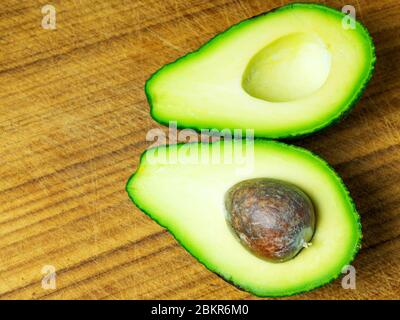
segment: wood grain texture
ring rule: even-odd
[[[137,166],[140,153],[147,147],[145,136],[148,129],[160,127],[151,119],[143,90],[144,81],[159,67],[194,49],[231,25],[285,3],[286,1],[252,1],[220,0],[216,1],[156,0],[139,1],[115,0],[35,1],[4,0],[0,6],[0,299],[77,299],[179,299],[214,298],[249,299],[254,297],[233,287],[206,269],[177,244],[173,237],[142,213],[130,202],[124,189],[127,179]],[[399,97],[400,77],[399,51],[400,45],[400,5],[397,0],[359,1],[326,1],[322,2],[340,9],[345,4],[355,5],[358,18],[365,23],[375,40],[378,58],[375,75],[355,110],[341,123],[315,135],[295,142],[321,155],[338,170],[351,191],[362,217],[364,236],[362,249],[354,263],[357,271],[357,290],[343,290],[338,280],[322,288],[292,298],[299,299],[398,299],[400,295],[400,185],[400,101]],[[55,5],[57,12],[57,30],[44,30],[41,26],[41,6],[48,3]],[[57,290],[43,290],[41,285],[43,265],[55,265],[57,272]]]

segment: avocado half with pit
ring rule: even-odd
[[[158,122],[166,124],[170,121],[176,121],[179,127],[198,129],[254,129],[255,136],[273,138],[293,137],[309,134],[329,125],[343,116],[359,98],[372,73],[375,60],[374,46],[371,38],[362,24],[347,17],[341,12],[322,5],[312,4],[291,4],[241,22],[221,33],[197,50],[158,70],[147,82],[145,88],[150,105],[152,117]]]
[[[278,142],[259,140],[233,140],[210,143],[195,143],[164,146],[147,150],[142,156],[137,172],[129,179],[126,189],[134,203],[162,226],[168,229],[181,244],[204,265],[238,287],[260,296],[285,296],[311,290],[324,284],[337,277],[345,266],[351,262],[359,248],[361,237],[361,228],[358,215],[348,192],[341,179],[327,163],[307,150]],[[244,181],[246,185],[250,181],[260,181],[259,178],[268,181],[281,181],[290,186],[294,186],[310,199],[315,215],[313,233],[307,235],[307,244],[283,262],[272,261],[254,253],[240,241],[237,233],[233,232],[226,203],[230,193]],[[275,211],[282,196],[277,193],[270,205]],[[241,199],[256,204],[254,193]],[[264,216],[264,223],[268,224],[268,216]],[[238,199],[244,195],[239,193]]]

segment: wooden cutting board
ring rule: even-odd
[[[121,0],[39,1],[4,0],[0,6],[0,297],[4,299],[26,298],[53,299],[81,298],[90,299],[197,299],[255,298],[235,288],[207,270],[182,248],[171,235],[142,213],[131,203],[124,189],[127,179],[137,166],[140,154],[149,144],[146,140],[147,130],[160,127],[150,117],[143,89],[145,80],[161,66],[195,49],[215,35],[235,23],[283,4],[288,1],[244,1],[228,0],[206,1],[167,0],[125,1]],[[357,273],[356,290],[342,288],[340,279],[322,288],[291,298],[298,299],[398,299],[400,295],[400,180],[400,62],[400,3],[396,0],[367,1],[357,0],[350,3],[339,1],[322,1],[338,9],[349,3],[355,6],[357,17],[365,23],[375,40],[378,58],[374,77],[356,108],[344,121],[318,134],[293,142],[320,154],[339,172],[348,186],[361,214],[364,234],[363,247],[354,263]],[[41,7],[49,3],[56,7],[56,30],[43,29]],[[52,266],[56,272],[55,285],[42,286],[43,272],[51,271]]]

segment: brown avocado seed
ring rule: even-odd
[[[303,191],[294,185],[283,181],[265,178],[259,178],[239,182],[228,190],[225,199],[225,205],[227,212],[227,220],[233,231],[238,237],[243,245],[258,256],[273,262],[284,262],[296,256],[302,248],[309,246],[314,232],[315,222],[314,208],[310,199]]]

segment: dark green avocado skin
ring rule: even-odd
[[[149,212],[144,209],[140,204],[139,199],[135,199],[129,192],[129,186],[131,182],[135,177],[137,170],[128,179],[125,189],[129,197],[133,203],[136,207],[162,227],[167,230],[184,249],[192,255],[195,259],[220,278],[234,286],[240,290],[245,292],[249,292],[249,290],[240,286],[231,279],[226,278],[221,275],[214,270],[209,267],[206,262],[201,260],[201,259],[191,252],[190,248],[186,246],[183,242],[179,241],[172,231],[167,228],[159,221]],[[297,291],[293,293],[274,295],[262,295],[252,292],[252,295],[262,298],[267,298],[288,297],[308,292],[313,291],[331,282],[339,277],[342,273],[338,273],[332,276],[333,277],[320,285],[310,290]],[[360,237],[357,244],[356,249],[351,260],[349,264],[353,261],[356,256],[361,248],[362,234],[362,227],[361,222],[357,214],[358,224]],[[317,155],[310,151],[303,149],[304,151],[305,151],[317,158],[329,166],[327,162]],[[147,151],[153,149],[153,148],[150,148],[141,154],[138,167],[139,168],[145,155]],[[345,186],[343,181],[338,177],[340,182],[344,187],[347,193],[349,194],[348,190]],[[353,211],[357,213],[357,210],[354,202],[352,200]],[[298,147],[292,145],[288,145],[292,148],[297,149],[302,149]],[[168,148],[168,145],[157,147],[153,147],[156,148]],[[256,138],[255,141],[265,141],[265,139]],[[178,146],[187,144],[189,143],[177,143]],[[278,143],[284,144],[286,143],[280,142],[275,142]],[[207,145],[209,143],[203,142]]]
[[[145,92],[150,108],[150,115],[155,121],[165,126],[169,125],[168,121],[166,121],[156,116],[153,111],[153,104],[149,87],[151,80],[157,76],[163,69],[174,64],[179,61],[187,58],[200,51],[219,37],[223,36],[225,33],[233,28],[237,28],[255,18],[266,15],[270,13],[288,9],[298,6],[318,7],[322,10],[339,12],[338,10],[322,4],[308,3],[304,3],[298,2],[275,8],[271,10],[252,17],[233,25],[224,31],[216,35],[196,50],[186,54],[172,62],[166,64],[155,72],[146,80],[145,87]],[[368,83],[372,76],[375,67],[376,59],[376,55],[375,48],[372,37],[364,25],[358,21],[357,23],[365,32],[368,36],[372,51],[372,57],[371,64],[368,75],[365,79],[362,87],[343,110],[342,112],[338,114],[328,122],[320,125],[309,130],[293,134],[281,135],[274,137],[267,137],[273,139],[287,139],[289,140],[308,136],[316,132],[334,125],[349,114],[361,97]],[[202,128],[195,126],[177,124],[177,129],[191,129],[200,132]]]

